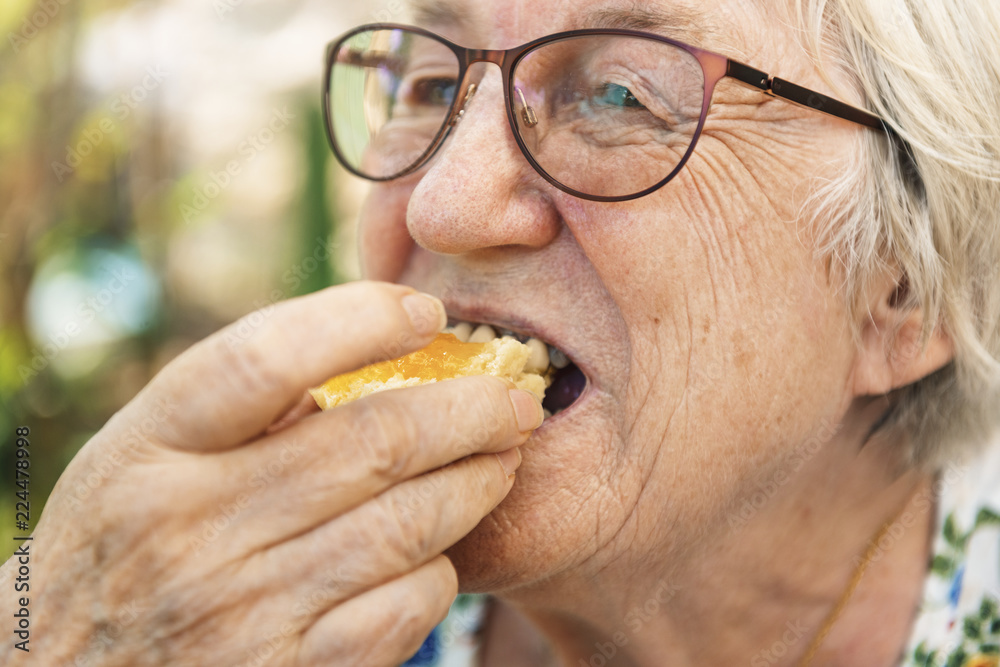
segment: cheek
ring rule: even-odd
[[[624,400],[628,417],[627,454],[646,469],[657,468],[647,483],[664,488],[650,497],[670,497],[694,512],[716,512],[752,471],[779,452],[806,438],[819,419],[837,413],[844,405],[851,351],[846,315],[800,230],[761,189],[746,180],[738,165],[715,168],[710,153],[656,194],[618,208],[614,218],[584,205],[568,216],[575,235],[615,299],[626,322],[632,356]]]

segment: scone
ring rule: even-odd
[[[532,352],[530,347],[509,336],[494,339],[484,343],[465,343],[451,333],[440,333],[428,347],[394,360],[375,363],[355,371],[337,376],[309,391],[317,403],[324,410],[384,390],[420,385],[456,377],[475,375],[491,375],[511,380],[518,388],[533,392],[541,401],[551,379],[538,373],[527,370]]]

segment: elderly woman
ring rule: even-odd
[[[326,81],[331,140],[344,166],[377,182],[362,216],[360,245],[367,281],[293,300],[211,337],[176,359],[84,448],[58,484],[32,542],[31,665],[393,665],[407,660],[448,612],[458,590],[493,594],[465,602],[423,648],[482,666],[889,665],[996,665],[1000,618],[1000,456],[996,439],[1000,342],[1000,4],[957,0],[629,1],[432,0],[415,6],[414,26],[368,26],[331,44]],[[333,374],[424,347],[448,320],[505,329],[542,340],[562,367],[543,406],[496,378],[474,377],[377,394],[322,413],[302,393]],[[84,480],[109,464],[115,470],[93,490]]]

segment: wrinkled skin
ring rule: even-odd
[[[441,297],[451,316],[531,332],[567,351],[589,377],[581,400],[534,431],[513,484],[492,454],[519,445],[537,422],[537,405],[524,400],[520,425],[503,383],[478,377],[376,397],[320,415],[292,406],[305,388],[338,371],[420,346],[430,334],[408,335],[397,288],[361,283],[292,302],[277,309],[245,344],[227,350],[225,332],[183,355],[101,431],[67,470],[37,531],[37,581],[46,583],[35,607],[39,654],[62,660],[91,651],[94,664],[247,664],[274,636],[273,664],[391,665],[405,658],[446,609],[457,587],[497,592],[506,603],[499,613],[527,621],[497,629],[487,665],[541,664],[540,654],[574,666],[620,630],[627,640],[608,665],[746,664],[786,634],[789,622],[802,629],[776,664],[794,664],[840,594],[866,541],[909,502],[919,520],[872,567],[816,664],[888,665],[901,650],[923,576],[929,510],[915,505],[928,477],[898,467],[901,443],[867,435],[887,405],[879,396],[939,369],[952,355],[943,333],[919,348],[920,312],[896,312],[892,295],[901,276],[888,275],[872,286],[859,346],[833,270],[813,252],[810,232],[798,218],[812,181],[852,167],[860,128],[723,82],[698,149],[686,168],[667,186],[643,199],[617,204],[588,203],[555,190],[534,173],[518,151],[503,114],[498,72],[492,67],[443,151],[412,178],[376,186],[362,217],[361,252],[367,278],[406,284]],[[710,16],[675,22],[680,38],[832,94],[776,8],[729,0],[697,3]],[[587,26],[595,8],[658,9],[670,17],[691,13],[684,3],[538,2],[463,2],[467,23],[429,26],[468,46],[505,48],[558,30]],[[78,483],[166,398],[178,404],[131,451],[115,474],[77,508],[70,500]],[[253,493],[251,475],[296,441],[304,446],[203,551],[190,542],[241,493]],[[104,645],[100,635],[136,597],[143,609]],[[540,647],[535,655],[500,656],[496,645]]]
[[[442,551],[476,525],[509,491],[520,458],[516,448],[542,420],[538,399],[495,378],[475,377],[374,396],[322,414],[308,407],[302,393],[330,375],[423,347],[444,323],[439,303],[417,312],[412,324],[402,306],[413,290],[381,284],[359,283],[283,303],[261,317],[250,317],[203,341],[171,363],[85,446],[56,485],[31,543],[31,652],[4,651],[4,664],[145,665],[280,664],[399,664],[418,648],[428,629],[442,618],[457,589],[456,573]],[[15,576],[16,561],[4,566],[4,578]]]
[[[867,432],[887,406],[873,397],[926,375],[950,360],[951,344],[942,334],[916,353],[919,313],[895,313],[890,304],[898,275],[872,287],[871,322],[862,322],[863,345],[854,345],[849,313],[829,266],[813,253],[809,229],[798,219],[813,179],[831,178],[856,161],[859,134],[868,130],[764,96],[725,79],[716,90],[708,125],[689,164],[668,186],[635,201],[609,204],[578,200],[547,185],[520,155],[504,116],[498,68],[484,65],[484,77],[461,122],[433,161],[414,177],[377,186],[362,219],[362,256],[368,277],[403,282],[442,296],[453,317],[526,327],[570,353],[588,375],[591,387],[577,405],[544,426],[527,447],[518,483],[503,504],[449,554],[468,589],[499,591],[552,636],[566,665],[591,658],[596,642],[630,626],[628,613],[664,585],[676,588],[669,607],[655,615],[657,628],[633,637],[623,664],[733,664],[746,661],[793,619],[808,621],[811,637],[847,581],[851,563],[882,521],[892,517],[925,480],[918,473],[899,474],[894,456],[903,443],[871,441],[859,456]],[[705,11],[689,28],[678,18],[672,35],[814,88],[842,96],[847,84],[834,93],[814,68],[791,30],[781,29],[781,10],[737,2],[626,4],[626,9],[658,8],[669,18]],[[460,44],[503,49],[553,32],[596,25],[591,17],[614,2],[550,2],[542,12],[535,2],[436,3],[465,18],[426,25]],[[886,664],[898,651],[921,578],[923,523],[879,577],[902,618],[885,630],[886,646],[858,646],[859,664]],[[733,521],[748,499],[771,485],[780,489],[749,521]],[[900,338],[892,342],[883,333],[895,322],[903,323]],[[804,639],[785,659],[804,651]]]

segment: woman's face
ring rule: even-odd
[[[442,150],[414,177],[375,186],[362,215],[361,250],[367,278],[403,282],[440,296],[454,319],[488,323],[532,334],[565,351],[587,376],[587,387],[575,403],[545,423],[523,449],[524,462],[510,496],[450,553],[468,589],[507,588],[573,573],[589,576],[608,566],[676,571],[697,565],[688,558],[733,534],[733,517],[745,500],[788,468],[786,456],[829,434],[851,402],[850,379],[854,354],[845,310],[823,263],[814,256],[812,238],[800,211],[814,181],[852,167],[858,127],[768,97],[725,79],[719,84],[703,136],[685,169],[662,189],[638,200],[613,204],[585,201],[557,191],[534,172],[515,145],[504,112],[499,68],[477,64],[484,69],[480,88]],[[613,0],[452,0],[425,6],[429,28],[467,47],[508,48],[560,30],[600,26],[621,13],[645,29],[728,55],[770,73],[833,94],[776,11],[740,0],[620,2]]]

